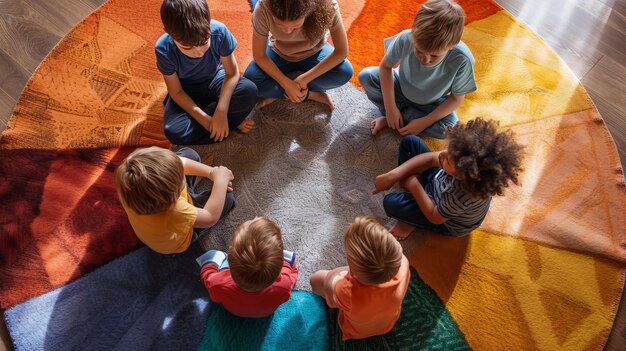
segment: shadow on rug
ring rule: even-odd
[[[203,285],[199,283],[199,269],[194,260],[201,252],[197,245],[193,245],[184,255],[163,256],[144,247],[132,253],[115,260],[99,269],[67,285],[8,309],[5,313],[8,327],[16,350],[176,350],[189,350],[195,348],[201,339],[210,304],[208,295]]]

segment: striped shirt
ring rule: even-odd
[[[447,229],[450,233],[461,234],[467,233],[479,227],[487,213],[491,201],[491,197],[487,199],[476,198],[472,197],[463,190],[457,180],[442,169],[439,169],[433,178],[432,182],[427,184],[425,190],[428,195],[435,203],[440,214],[449,220],[440,225]]]

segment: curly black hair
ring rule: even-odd
[[[523,156],[523,146],[517,143],[511,130],[498,132],[499,122],[478,118],[464,124],[460,123],[448,129],[446,133],[448,139],[448,153],[456,169],[454,176],[461,182],[461,187],[471,195],[476,197],[485,198],[496,195],[502,195],[505,188],[509,187],[509,182],[519,185],[519,173],[524,170],[521,164]]]
[[[271,14],[282,21],[294,21],[304,17],[303,31],[306,38],[312,41],[319,41],[330,27],[334,18],[335,10],[331,0],[267,0]]]

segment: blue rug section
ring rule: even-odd
[[[237,317],[226,311],[221,304],[213,306],[207,322],[204,337],[198,350],[235,350],[239,351],[252,350],[258,351],[293,350],[328,350],[330,346],[329,341],[329,323],[325,301],[320,297],[308,292],[294,290],[289,301],[280,306],[273,315],[257,319]]]
[[[115,260],[95,271],[68,285],[13,307],[5,312],[9,331],[16,350],[191,350],[197,347],[202,337],[206,320],[209,313],[209,298],[205,288],[199,281],[199,269],[194,260],[202,252],[196,243],[186,253],[173,256],[160,255],[144,247]]]
[[[362,339],[342,341],[342,333],[337,322],[337,309],[332,310],[330,316],[331,323],[330,327],[332,350],[341,351],[351,350],[356,351],[380,351],[387,350],[391,351],[404,350],[408,351],[419,350],[464,351],[471,350],[464,336],[438,296],[419,276],[415,269],[411,266],[411,278],[408,290],[403,301],[401,314],[398,321],[388,334]]]

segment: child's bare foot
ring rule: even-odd
[[[335,108],[334,101],[332,97],[325,92],[311,91],[309,93],[308,99],[311,100],[315,101],[328,105],[332,112]]]
[[[372,135],[376,135],[379,131],[387,127],[387,120],[385,116],[384,116],[376,118],[372,121],[370,126],[371,132]]]
[[[238,125],[237,127],[239,131],[245,134],[247,133],[254,127],[255,123],[252,119],[248,118],[245,118],[243,122]]]
[[[266,99],[262,99],[258,102],[257,103],[257,108],[261,108],[268,105],[277,100],[276,98],[264,98]]]
[[[389,230],[392,234],[398,241],[402,241],[406,239],[416,228],[410,225],[400,221],[397,221]]]

